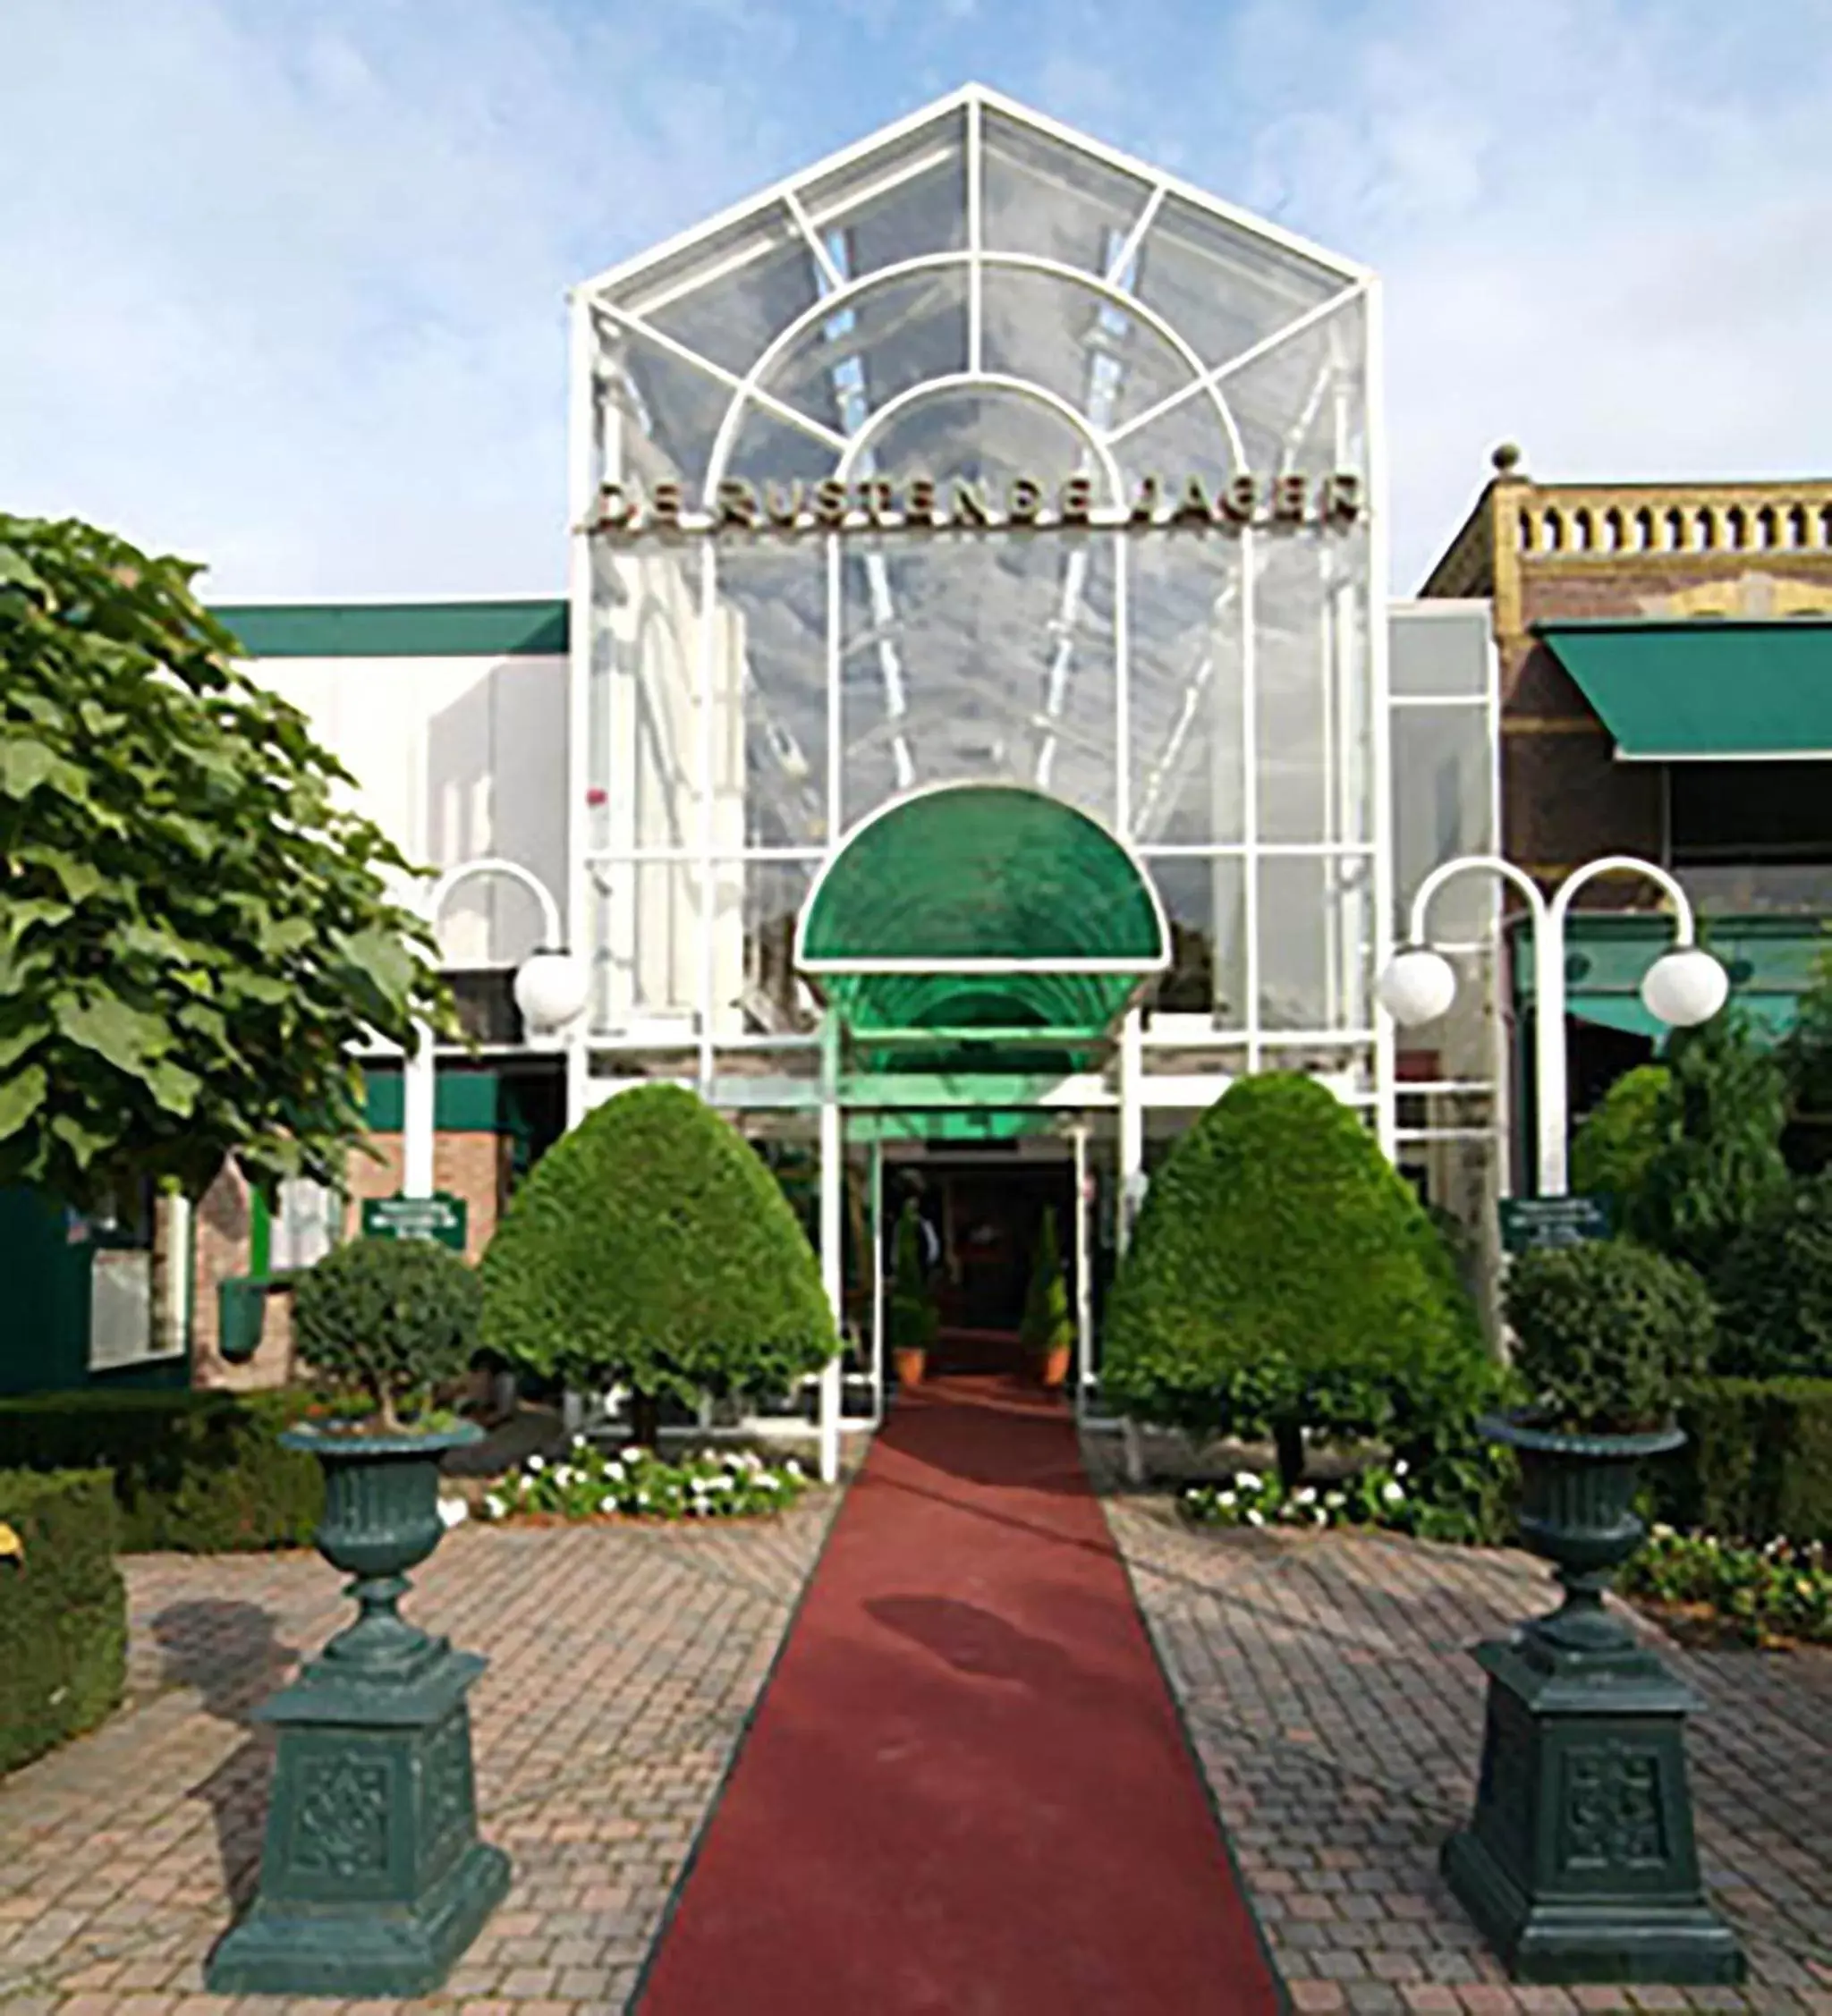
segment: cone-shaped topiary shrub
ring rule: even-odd
[[[923,1261],[919,1208],[913,1199],[906,1199],[895,1223],[893,1257],[893,1275],[886,1315],[887,1334],[892,1350],[926,1350],[933,1343],[938,1325],[938,1313],[929,1293]]]
[[[377,1425],[388,1430],[399,1426],[399,1410],[411,1402],[428,1408],[435,1386],[462,1377],[476,1343],[480,1293],[476,1272],[456,1254],[427,1241],[360,1238],[335,1248],[299,1276],[293,1289],[293,1334],[299,1354],[318,1374],[369,1397]]]
[[[731,1125],[686,1089],[660,1085],[640,1087],[605,1102],[546,1154],[516,1194],[484,1258],[483,1343],[521,1368],[580,1384],[616,1381],[632,1391],[637,1441],[653,1442],[658,1402],[667,1395],[691,1406],[702,1393],[779,1393],[835,1353],[838,1338],[818,1264],[791,1207],[763,1162]]]
[[[1571,1184],[1576,1193],[1607,1195],[1616,1200],[1618,1225],[1641,1198],[1650,1169],[1673,1126],[1672,1072],[1665,1064],[1639,1065],[1616,1080],[1575,1133],[1571,1148]]]
[[[1045,1354],[1073,1343],[1073,1332],[1066,1282],[1062,1266],[1055,1211],[1046,1210],[1042,1216],[1021,1327],[1021,1341],[1034,1351]]]
[[[1355,1114],[1312,1079],[1269,1072],[1238,1081],[1178,1142],[1152,1182],[1107,1303],[1103,1390],[1132,1415],[1202,1433],[1274,1439],[1288,1487],[1302,1474],[1304,1428],[1325,1436],[1379,1435],[1413,1450],[1457,1433],[1492,1395],[1498,1374],[1444,1242],[1414,1195]]]

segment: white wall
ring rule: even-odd
[[[504,657],[273,658],[252,662],[250,675],[306,712],[317,736],[358,779],[357,803],[415,864],[441,868],[487,853],[502,854],[531,868],[564,903],[566,881],[566,658],[558,656]],[[526,893],[492,878],[459,890],[446,907],[440,936],[445,959],[453,967],[516,963],[540,938],[539,911]]]

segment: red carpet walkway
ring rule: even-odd
[[[847,1496],[636,2004],[644,2016],[928,2016],[1260,2015],[1283,2007],[1077,1449],[1070,1415],[1058,1402],[986,1382],[945,1380],[897,1407]]]

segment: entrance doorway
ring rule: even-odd
[[[886,1169],[886,1225],[892,1229],[905,1198],[913,1198],[924,1220],[939,1330],[929,1360],[933,1373],[1025,1376],[1031,1368],[1019,1335],[1044,1216],[1053,1212],[1071,1309],[1075,1308],[1075,1206],[1073,1165],[1067,1144],[1052,1142],[1025,1154],[1005,1147],[950,1148],[891,1160]]]

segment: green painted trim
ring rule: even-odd
[[[236,636],[250,658],[564,656],[569,649],[570,610],[564,598],[527,598],[430,603],[224,605],[210,613]]]
[[[266,1279],[270,1268],[272,1237],[272,1216],[270,1204],[264,1190],[256,1184],[250,1190],[249,1274],[257,1278]]]
[[[844,1136],[849,1143],[916,1141],[1003,1141],[1048,1133],[1060,1116],[1053,1111],[971,1108],[928,1113],[873,1111],[845,1114]]]
[[[512,1113],[501,1072],[493,1069],[470,1069],[448,1064],[438,1069],[435,1087],[435,1129],[445,1132],[513,1133],[520,1117]],[[404,1095],[400,1069],[365,1069],[367,1124],[372,1133],[399,1133],[403,1129]]]

